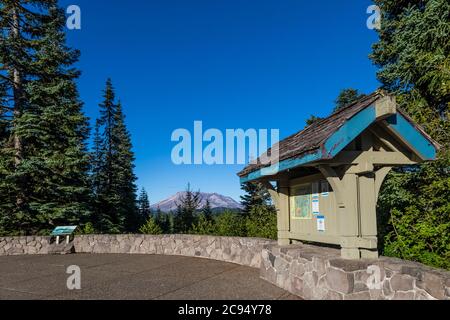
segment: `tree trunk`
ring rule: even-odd
[[[23,110],[23,105],[24,97],[22,76],[20,71],[18,70],[16,66],[12,66],[11,70],[13,82],[13,92],[14,102],[13,115],[14,117],[13,126],[17,126],[17,120],[21,117]],[[14,160],[16,169],[22,161],[23,157],[23,143],[21,138],[15,130],[13,136],[14,152]],[[17,40],[20,38],[20,26],[18,10],[15,6],[12,10],[12,16],[13,22],[11,28],[11,34],[14,39]],[[24,196],[22,190],[20,190],[17,195],[16,200],[16,204],[19,206],[23,205],[24,201]],[[20,183],[19,188],[22,189],[22,183]]]

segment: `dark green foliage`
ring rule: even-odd
[[[438,161],[421,165],[416,167],[397,170],[388,177],[384,184],[379,201],[379,216],[383,234],[384,254],[405,258],[444,268],[450,268],[450,223],[449,187],[450,183],[450,156],[449,152],[450,140],[449,110],[450,104],[450,3],[446,0],[409,1],[378,0],[374,1],[381,8],[382,18],[379,42],[375,44],[371,58],[379,67],[378,77],[385,89],[397,95],[397,101],[412,117],[417,123],[421,124],[430,135],[442,145]]]
[[[180,202],[177,205],[177,209],[176,213],[174,217],[174,233],[188,233],[196,221],[196,216],[197,212],[200,208],[200,191],[195,192],[191,190],[189,183],[184,195],[180,198]]]
[[[75,81],[80,73],[71,66],[78,60],[79,53],[65,46],[65,20],[64,11],[58,8],[56,0],[38,1],[9,1],[0,6],[0,27],[2,28],[0,46],[0,58],[1,70],[0,95],[6,96],[9,100],[1,99],[0,124],[0,232],[11,234],[30,234],[45,233],[56,226],[64,224],[81,224],[90,218],[88,172],[89,161],[86,146],[88,131],[87,119],[82,112]]]
[[[145,221],[151,216],[150,202],[149,201],[148,195],[145,189],[143,188],[142,188],[137,201],[138,211],[139,214],[141,218]]]
[[[334,112],[355,102],[365,97],[365,94],[361,94],[357,89],[350,88],[346,88],[348,89],[343,89],[338,96],[335,102],[335,107],[333,111]]]
[[[217,226],[214,220],[210,219],[207,218],[204,213],[201,213],[198,217],[197,221],[196,222],[192,227],[191,233],[193,234],[206,235],[213,235],[217,234]]]
[[[145,223],[145,224],[140,227],[139,231],[144,234],[155,235],[159,235],[163,233],[163,231],[153,217],[149,217]]]
[[[91,234],[95,234],[96,232],[94,227],[92,223],[91,222],[87,222],[89,223],[86,223],[84,227],[83,226],[82,234],[87,235]]]
[[[202,209],[202,214],[207,221],[212,221],[213,219],[213,213],[209,200],[207,199],[205,204],[203,208]]]
[[[270,195],[267,190],[262,184],[258,183],[245,183],[241,185],[241,189],[247,193],[241,197],[241,203],[243,207],[243,215],[248,216],[254,207],[259,206],[269,205],[271,200]]]
[[[155,214],[155,218],[157,223],[161,228],[165,234],[169,234],[173,232],[174,228],[173,214],[165,213],[162,212],[158,206],[156,213]]]
[[[311,115],[306,121],[306,127],[311,125],[316,122],[322,120],[323,118],[318,117],[314,115]]]
[[[273,239],[277,239],[277,216],[275,208],[272,206],[255,206],[251,211],[246,221],[246,229],[248,237],[255,237]]]
[[[226,210],[221,214],[216,217],[215,222],[215,235],[220,236],[226,236],[245,237],[246,235],[245,222],[245,218],[240,214],[230,211]]]
[[[96,228],[103,233],[120,233],[125,231],[132,232],[136,231],[142,221],[136,206],[136,190],[134,170],[134,154],[132,150],[131,138],[126,126],[121,104],[115,102],[115,95],[111,80],[107,79],[105,91],[104,89],[103,101],[100,105],[100,117],[96,124],[94,139],[92,184],[95,198],[94,204]]]

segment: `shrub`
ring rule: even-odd
[[[205,235],[215,235],[217,231],[216,229],[216,225],[213,220],[208,219],[204,214],[200,214],[197,221],[193,226],[191,232],[192,234]]]
[[[153,217],[150,217],[146,222],[145,224],[141,226],[139,230],[142,234],[157,235],[161,234],[164,232],[163,231],[159,225],[158,225]]]
[[[216,229],[216,235],[221,236],[226,236],[233,237],[231,236],[240,237],[245,237],[246,235],[245,225],[245,221],[243,217],[239,214],[231,211],[226,210],[223,213],[216,217],[215,221]]]
[[[277,239],[277,219],[276,210],[271,206],[261,205],[263,206],[256,206],[251,209],[248,217],[246,220],[246,228],[248,237],[257,237],[271,239]]]
[[[96,232],[92,223],[91,222],[87,222],[89,223],[86,223],[82,230],[82,234],[86,235],[93,234]]]

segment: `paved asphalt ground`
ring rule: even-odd
[[[139,255],[124,255],[106,254],[100,255],[74,254],[70,255],[14,256],[0,257],[0,300],[13,299],[23,300],[54,299],[60,300],[67,299],[75,300],[106,299],[118,300],[131,299],[195,300],[216,299],[270,300],[277,299],[297,299],[293,295],[264,281],[259,278],[259,270],[251,268],[218,261],[177,256]],[[68,290],[66,285],[67,279],[70,275],[66,273],[67,266],[76,265],[81,268],[81,290]]]

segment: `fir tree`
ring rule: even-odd
[[[163,233],[163,231],[153,217],[149,217],[146,221],[145,224],[140,227],[139,230],[142,234],[157,235],[159,235]]]
[[[177,205],[177,210],[174,219],[174,231],[178,233],[186,233],[190,231],[196,221],[196,215],[197,211],[200,207],[200,191],[195,192],[191,190],[189,183],[188,186],[184,194]]]
[[[411,1],[375,0],[382,12],[381,29],[379,33],[379,40],[374,46],[371,58],[379,66],[378,77],[384,89],[396,95],[398,104],[412,116],[413,120],[422,125],[429,134],[442,145],[437,161],[414,167],[401,168],[391,173],[385,182],[379,199],[380,235],[380,239],[384,241],[384,254],[418,261],[443,268],[450,268],[450,200],[450,125],[449,121],[450,99],[450,6],[449,0],[417,0]]]
[[[306,121],[306,127],[307,127],[313,124],[314,123],[319,121],[323,119],[323,118],[318,117],[314,115],[310,115],[310,116]]]
[[[156,221],[161,228],[165,234],[169,234],[173,232],[173,215],[171,214],[163,213],[158,205],[155,215],[155,217]]]
[[[141,217],[145,220],[147,220],[151,215],[150,204],[147,192],[146,191],[144,188],[142,188],[138,198],[137,205],[138,203],[138,210],[140,217]]]
[[[136,196],[137,188],[135,182],[137,178],[134,173],[134,162],[135,158],[132,145],[130,133],[126,127],[125,120],[125,116],[122,109],[122,105],[119,101],[116,107],[115,120],[115,124],[112,131],[113,135],[113,150],[114,158],[112,163],[114,187],[120,198],[119,209],[124,217],[124,226],[126,231],[131,232],[137,231],[138,228],[142,221],[141,217],[137,211],[136,202]]]
[[[355,102],[365,97],[365,94],[361,94],[358,89],[348,88],[347,89],[343,89],[338,96],[335,102],[335,105],[334,112]]]
[[[100,115],[95,130],[93,160],[95,167],[92,178],[96,193],[95,207],[97,228],[103,232],[114,233],[120,233],[126,231],[135,232],[142,222],[140,218],[136,204],[136,190],[134,170],[134,154],[132,150],[131,138],[125,124],[125,117],[120,103],[115,103],[115,94],[112,81],[108,78],[103,96],[104,100],[100,105]]]
[[[207,221],[212,221],[213,219],[213,214],[212,209],[210,204],[209,199],[206,199],[206,201],[204,207],[202,209],[202,214]]]
[[[28,234],[43,232],[61,224],[77,224],[89,219],[88,157],[86,146],[88,131],[87,119],[82,112],[75,81],[80,73],[71,66],[78,60],[79,52],[65,46],[65,18],[64,11],[57,7],[57,0],[31,2],[25,1],[9,1],[0,6],[1,23],[0,63],[3,67],[0,72],[2,80],[1,87],[5,89],[8,99],[7,105],[2,105],[2,116],[8,137],[3,140],[0,164],[1,224],[13,233]]]
[[[241,185],[241,189],[246,192],[241,198],[241,203],[243,207],[243,212],[244,216],[248,216],[253,208],[257,206],[269,206],[271,201],[270,195],[267,190],[262,184],[258,183],[245,183]]]

